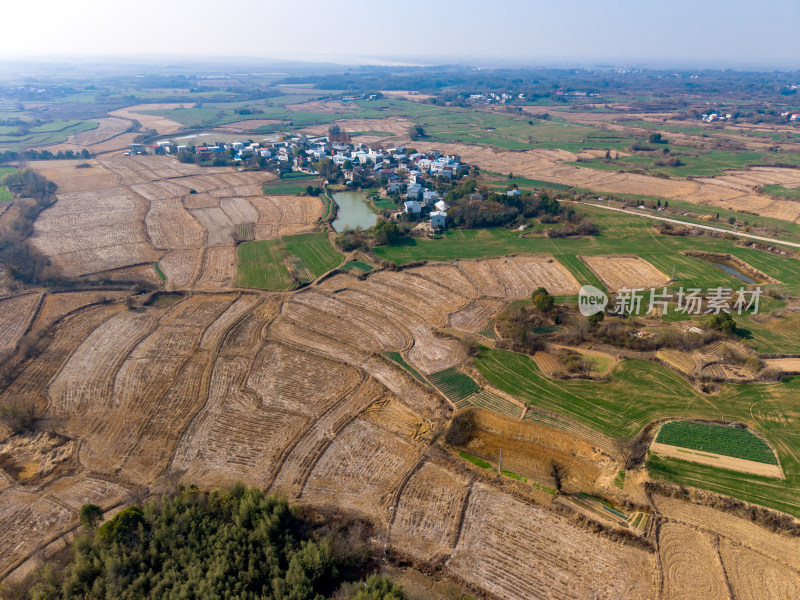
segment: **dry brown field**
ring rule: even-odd
[[[195,102],[189,102],[185,103],[162,103],[144,104],[131,106],[108,113],[113,116],[125,119],[138,121],[145,130],[150,129],[154,129],[161,134],[170,134],[176,132],[184,127],[181,123],[156,115],[145,114],[138,111],[146,111],[170,109],[183,108],[190,108],[194,106]]]
[[[712,543],[706,535],[683,525],[669,523],[662,526],[659,533],[659,547],[664,577],[664,599],[669,600],[696,598],[706,598],[710,600],[727,600],[729,597],[722,567]]]
[[[635,256],[614,255],[610,256],[583,256],[579,257],[600,279],[612,293],[622,289],[647,289],[664,285],[669,281],[669,277],[662,273],[651,264],[643,259]]]
[[[788,373],[800,373],[800,358],[781,358],[777,359],[766,359],[764,362],[767,368],[776,368]]]
[[[312,197],[264,197],[259,186],[275,174],[236,171],[230,168],[203,168],[163,156],[122,156],[118,155],[83,161],[44,161],[36,163],[36,168],[58,185],[57,202],[37,219],[32,243],[67,276],[89,276],[99,274],[112,279],[116,275],[159,283],[152,269],[122,270],[158,261],[167,278],[166,287],[173,290],[189,288],[196,282],[205,289],[218,289],[230,283],[235,275],[233,230],[237,224],[253,223],[256,240],[312,230],[322,211],[322,201]],[[76,169],[83,162],[88,162],[90,168]]]
[[[671,366],[683,373],[686,374],[692,373],[696,367],[694,360],[689,354],[681,351],[669,349],[660,349],[657,353],[657,357]]]
[[[30,293],[0,300],[0,354],[14,349],[33,319],[42,297],[40,293]]]

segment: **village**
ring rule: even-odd
[[[473,167],[461,163],[459,155],[444,155],[436,150],[421,152],[401,146],[386,148],[374,148],[362,143],[331,141],[331,136],[292,136],[274,142],[234,141],[229,143],[219,142],[199,146],[179,145],[170,140],[162,140],[152,144],[130,143],[128,155],[155,154],[176,156],[179,160],[217,166],[238,165],[242,168],[275,171],[282,176],[293,172],[320,176],[326,185],[339,182],[354,189],[379,188],[384,196],[396,201],[398,209],[392,218],[428,222],[433,231],[443,230],[446,226],[448,205],[434,186],[441,189],[463,177]],[[515,189],[509,194],[520,193]]]

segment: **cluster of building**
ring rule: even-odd
[[[729,114],[722,115],[716,112],[704,114],[701,115],[701,120],[708,123],[719,121],[726,121],[732,119],[732,115],[728,113]]]
[[[437,151],[417,152],[408,153],[405,147],[399,146],[383,149],[376,149],[360,143],[331,142],[328,136],[306,137],[297,136],[271,142],[236,141],[229,143],[217,143],[195,146],[178,145],[171,141],[160,141],[151,145],[131,144],[129,154],[175,154],[183,151],[192,152],[203,160],[209,160],[220,154],[234,161],[242,161],[255,157],[266,159],[279,171],[297,171],[316,174],[314,167],[317,162],[327,159],[342,170],[346,182],[351,184],[362,174],[384,182],[387,194],[398,194],[404,197],[403,214],[429,216],[434,229],[445,228],[448,206],[436,191],[426,188],[428,182],[439,177],[451,182],[459,177],[459,171],[469,167],[462,164],[459,155],[444,155]]]
[[[782,112],[780,117],[784,117],[788,119],[787,120],[796,122],[800,121],[800,112],[796,112],[786,111],[788,112]]]

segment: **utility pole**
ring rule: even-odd
[[[676,264],[673,264],[672,280],[674,281],[675,280]]]
[[[498,474],[502,474],[502,448],[500,448],[499,451],[499,459]]]

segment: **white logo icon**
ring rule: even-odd
[[[590,285],[584,285],[580,288],[578,302],[580,313],[586,317],[602,312],[608,304],[608,297],[602,290]]]

